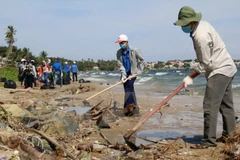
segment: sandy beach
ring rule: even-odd
[[[203,115],[202,104],[203,96],[195,96],[188,93],[184,95],[177,95],[172,98],[167,105],[156,113],[137,131],[136,135],[142,137],[156,141],[168,141],[170,142],[180,137],[181,141],[181,144],[184,144],[184,148],[180,148],[187,150],[190,154],[179,154],[180,150],[166,156],[178,159],[202,159],[202,153],[205,159],[221,159],[225,156],[220,153],[221,149],[210,148],[201,150],[193,150],[188,147],[194,144],[199,143],[202,137],[203,129]],[[56,89],[41,90],[37,88],[27,91],[23,89],[17,88],[17,90],[12,90],[1,87],[0,92],[1,97],[0,102],[4,105],[9,105],[16,104],[21,107],[26,108],[35,103],[35,108],[39,110],[47,110],[52,107],[57,109],[66,110],[73,107],[78,108],[90,108],[82,103],[83,100],[91,96],[105,88],[109,85],[101,85],[97,83],[90,84],[92,90],[85,92],[81,92],[77,91],[80,85],[79,83],[73,83],[73,84],[61,87],[57,86]],[[122,112],[123,100],[123,89],[121,85],[118,86],[95,97],[88,101],[93,106],[103,101],[100,106],[108,106],[112,101],[116,101],[116,105],[119,110],[117,116],[118,116],[117,120],[109,124],[111,128],[109,129],[101,129],[101,133],[113,144],[118,143],[124,143],[123,135],[133,128],[142,117],[161,102],[167,95],[161,96],[152,95],[149,91],[146,92],[137,87],[136,89],[138,105],[140,106],[140,116],[132,117],[125,117]],[[98,132],[94,132],[87,137],[87,141],[93,142],[97,141],[104,143],[104,139],[100,137]],[[236,116],[240,116],[240,99],[237,95],[234,99],[236,112]],[[96,158],[103,159],[108,155],[108,158],[110,153],[98,153],[92,152],[91,155]],[[135,141],[136,145],[148,145],[152,143],[136,138]],[[222,122],[221,117],[219,114],[218,130],[217,131],[219,137],[222,130]],[[0,156],[6,155],[9,151],[0,150]],[[223,146],[224,144],[219,143],[219,146]],[[1,133],[5,131],[6,130],[2,130]],[[11,91],[15,92],[10,94]],[[41,104],[47,104],[45,105],[39,105]]]

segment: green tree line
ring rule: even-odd
[[[48,53],[45,51],[40,52],[38,56],[34,55],[33,54],[30,50],[29,48],[18,48],[15,46],[12,47],[12,52],[9,56],[8,59],[12,62],[19,62],[24,58],[30,58],[30,59],[35,61],[37,65],[40,65],[43,60],[47,61],[49,59],[51,60],[51,64],[53,64],[57,59],[58,58],[63,65],[66,63],[64,62],[68,62],[69,65],[73,64],[73,60],[70,60],[62,57],[48,57]],[[96,62],[92,60],[94,59],[89,59],[85,60],[83,59],[79,61],[75,61],[77,65],[79,70],[84,71],[94,70],[92,69],[96,66],[99,70],[104,71],[112,71],[117,70],[117,61],[115,60],[99,60]],[[8,49],[8,47],[6,46],[0,46],[0,56],[3,57],[7,57]]]
[[[48,53],[45,51],[40,52],[38,56],[34,55],[33,54],[30,50],[30,49],[26,47],[22,48],[17,48],[19,47],[13,45],[16,41],[15,34],[16,36],[17,31],[12,25],[8,26],[7,30],[5,34],[5,40],[8,45],[9,46],[0,46],[0,55],[2,58],[6,58],[6,63],[11,64],[12,64],[16,62],[20,62],[22,58],[30,58],[30,59],[35,61],[37,65],[40,65],[43,60],[48,61],[48,59],[50,59],[52,64],[58,59],[56,58],[60,59],[60,62],[64,65],[65,61],[66,63],[67,61],[70,66],[73,62],[74,61],[61,57],[63,58],[57,57],[48,57]],[[112,71],[117,69],[117,61],[115,60],[106,60],[108,61],[103,60],[99,60],[96,62],[93,61],[93,59],[89,59],[85,60],[83,59],[80,61],[76,61],[76,63],[78,67],[78,69],[84,71],[93,70],[93,68],[105,71]]]

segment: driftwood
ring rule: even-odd
[[[89,151],[90,153],[93,149],[93,144],[90,142],[81,142],[83,143],[79,143],[76,147],[77,150]]]
[[[129,150],[129,147],[125,145],[122,145],[117,143],[114,145],[110,145],[107,147],[119,150]]]
[[[152,143],[156,143],[157,145],[158,141],[156,141],[145,138],[135,135],[133,135],[134,137],[147,141]]]
[[[153,148],[150,146],[141,144],[139,147],[140,149],[147,150]]]
[[[34,148],[30,145],[26,143],[22,140],[20,144],[20,148],[25,152],[27,153],[30,158],[35,159],[40,157],[41,155],[41,153],[39,152]]]
[[[106,141],[108,145],[112,145],[112,143],[108,140],[107,139],[101,132],[99,133],[102,138]]]
[[[33,132],[41,136],[45,139],[52,144],[56,146],[56,148],[59,148],[64,151],[67,155],[68,156],[73,159],[75,159],[75,156],[73,155],[63,147],[56,141],[50,137],[49,137],[40,131],[37,130],[32,128],[27,127],[23,124],[21,123],[17,123],[8,113],[2,106],[0,106],[2,110],[3,110],[6,115],[6,119],[7,119],[9,124],[11,127],[17,129],[15,128],[19,128],[24,129],[28,131]],[[12,123],[9,123],[10,122]]]
[[[9,150],[13,151],[14,150],[10,148],[2,145],[0,145],[0,151],[1,149],[4,150]]]
[[[34,91],[28,90],[29,89],[24,90],[20,89],[16,89],[14,90],[10,90],[9,93],[12,94],[19,92],[22,92],[35,94]]]
[[[12,128],[15,130],[19,130],[23,129],[22,125],[20,123],[16,122],[14,118],[12,118],[12,117],[4,107],[0,106],[0,111],[1,109],[4,113],[4,115],[2,115],[2,119],[6,120],[7,124]]]
[[[25,127],[26,130],[36,133],[41,136],[49,142],[51,143],[65,152],[67,155],[68,156],[73,159],[75,159],[75,156],[68,151],[63,147],[56,141],[50,137],[49,137],[40,131],[37,130],[32,128]]]
[[[111,112],[110,109],[107,109],[107,113],[108,111],[114,118],[119,119],[119,117],[118,117]]]
[[[22,141],[19,146],[20,146],[20,149],[26,153],[28,154],[25,154],[21,152],[19,153],[20,157],[24,155],[25,156],[21,159],[26,159],[28,158],[36,160],[41,160],[45,159],[49,160],[62,159],[62,155],[61,153],[57,153],[56,155],[56,153],[46,154],[44,152],[42,153],[39,152],[29,144],[26,140],[22,140]]]
[[[25,126],[29,128],[33,128],[38,129],[42,127],[40,126],[42,126],[49,123],[55,122],[57,120],[49,120],[41,122],[42,121],[36,120],[34,121],[29,123],[25,125]]]

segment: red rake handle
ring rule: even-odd
[[[158,105],[150,112],[143,117],[136,125],[132,130],[132,131],[128,133],[128,134],[124,136],[125,139],[129,139],[132,134],[140,127],[156,112],[164,105],[175,95],[182,89],[184,88],[184,81],[182,84],[171,93]]]

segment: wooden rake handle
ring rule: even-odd
[[[124,135],[124,139],[127,140],[135,133],[138,128],[142,126],[145,122],[146,121],[156,112],[164,105],[175,95],[182,89],[184,88],[184,81],[182,84],[171,93],[158,105],[151,111],[144,116],[136,125],[130,132]]]
[[[120,81],[115,84],[107,88],[106,88],[103,90],[97,93],[86,99],[86,101],[87,101],[102,93],[118,85],[123,83],[124,82]],[[134,74],[125,79],[126,80],[128,80],[137,76],[139,74]]]

